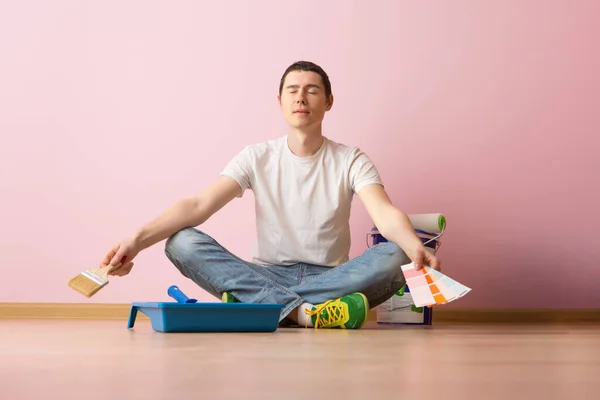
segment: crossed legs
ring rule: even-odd
[[[328,268],[306,264],[287,266],[262,266],[245,261],[231,253],[210,236],[194,228],[186,228],[176,233],[167,240],[165,248],[166,255],[182,274],[219,299],[224,292],[229,292],[242,302],[255,303],[276,303],[284,305],[280,318],[282,320],[303,303],[317,304],[358,292],[365,295],[371,308],[375,307],[389,298],[406,283],[400,266],[411,262],[396,243],[383,243],[373,246],[358,257],[334,268]]]

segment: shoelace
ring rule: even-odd
[[[315,310],[311,310],[305,309],[304,312],[311,317],[316,314],[317,316],[316,320],[313,328],[317,329],[321,326],[330,326],[337,322],[346,320],[346,314],[347,310],[344,303],[338,299],[336,300],[329,300],[315,307]],[[323,317],[323,311],[327,311],[326,317]],[[306,327],[308,327],[308,321],[307,319]]]

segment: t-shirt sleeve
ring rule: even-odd
[[[359,149],[355,148],[351,153],[349,173],[350,184],[352,189],[356,194],[367,185],[374,184],[383,185],[380,175],[375,165],[367,155]]]
[[[221,173],[223,175],[227,176],[233,179],[238,183],[242,190],[238,197],[242,197],[245,191],[252,188],[251,181],[252,183],[253,160],[250,149],[251,148],[247,147],[241,151],[229,162]]]

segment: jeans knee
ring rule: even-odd
[[[198,245],[207,240],[208,236],[199,230],[192,228],[185,228],[170,236],[166,241],[165,246],[165,252],[168,257],[173,260],[175,258],[182,259],[191,254]]]
[[[387,243],[392,247],[391,256],[391,262],[399,267],[406,264],[410,263],[411,261],[404,251],[400,247],[400,246],[395,243]]]
[[[168,256],[172,256],[180,254],[185,251],[186,248],[189,248],[190,244],[191,244],[190,235],[187,229],[183,229],[175,233],[168,238],[165,243],[165,252]]]
[[[397,282],[404,281],[404,275],[400,266],[410,263],[411,261],[404,251],[394,242],[386,242],[378,245],[377,251],[381,254],[380,260],[381,272],[392,280]]]

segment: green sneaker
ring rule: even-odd
[[[367,320],[369,307],[367,297],[361,293],[354,293],[334,300],[330,300],[324,303],[314,306],[312,310],[305,310],[306,314],[311,316],[312,323],[315,329],[324,328],[353,329],[358,329],[362,327]]]
[[[228,292],[224,292],[222,296],[222,302],[225,303],[239,303],[240,301]]]

